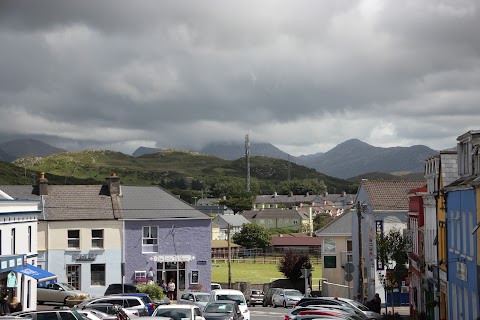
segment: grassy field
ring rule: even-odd
[[[268,283],[275,279],[284,278],[283,274],[278,271],[276,264],[248,263],[231,262],[231,270],[232,282],[249,282],[253,284],[257,284]],[[212,282],[227,283],[228,281],[228,270],[227,263],[220,261],[212,261]],[[313,278],[322,278],[322,272],[321,265],[314,265],[312,275]]]

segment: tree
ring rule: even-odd
[[[308,254],[304,255],[295,252],[291,250],[287,250],[284,255],[280,260],[280,264],[278,266],[278,270],[287,278],[294,281],[300,279],[302,275],[301,269],[309,269],[313,270],[309,255]]]
[[[265,248],[271,245],[271,237],[267,229],[257,224],[250,223],[248,224],[243,224],[241,231],[233,235],[232,239],[234,243],[242,246],[248,249],[255,248]]]
[[[245,186],[237,182],[224,182],[216,185],[216,188],[221,189],[222,193],[225,198],[219,201],[219,205],[224,205],[231,209],[235,214],[246,210],[250,210],[253,206],[253,203],[255,198],[252,192],[248,192],[245,190]]]
[[[291,180],[283,181],[278,184],[277,188],[279,193],[284,194],[292,193],[298,195],[309,193],[310,194],[317,194],[325,192],[327,189],[323,180],[311,179],[295,179]]]
[[[407,269],[408,257],[407,251],[409,244],[407,238],[397,229],[391,229],[387,234],[378,234],[376,237],[377,253],[377,259],[383,264],[386,269],[386,275],[384,275],[379,272],[379,277],[383,287],[388,294],[389,291],[392,295],[392,309],[394,314],[393,297],[393,291],[408,276],[408,267]]]
[[[323,212],[319,212],[321,213],[316,214],[314,218],[313,219],[313,229],[315,230],[319,230],[334,219],[329,213]]]

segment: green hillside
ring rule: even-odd
[[[246,165],[244,159],[232,160],[227,160],[204,154],[174,150],[163,150],[157,153],[134,157],[118,152],[103,150],[89,150],[80,152],[66,152],[44,157],[37,157],[17,159],[10,166],[11,172],[2,172],[1,176],[20,176],[26,169],[35,172],[44,172],[51,183],[65,183],[61,180],[53,177],[67,177],[66,182],[72,184],[74,180],[102,183],[113,171],[119,175],[123,184],[136,185],[147,185],[151,184],[160,185],[178,194],[183,193],[179,190],[211,190],[220,183],[238,182],[244,184],[245,180]],[[264,157],[253,157],[250,162],[251,181],[261,194],[269,194],[274,192],[276,184],[288,179],[315,179],[324,182],[329,191],[335,189],[352,193],[356,192],[357,184],[348,181],[327,176],[312,169],[283,160]],[[11,182],[31,184],[33,179],[12,179]],[[187,200],[189,195],[181,195]]]

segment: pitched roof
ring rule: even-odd
[[[268,208],[268,209],[255,210],[251,210],[245,211],[242,214],[245,218],[250,219],[293,219],[297,218],[302,219],[308,219],[308,216],[306,214],[299,212],[295,209]]]
[[[223,215],[217,215],[214,220],[215,221],[222,227],[227,227],[228,223],[229,224],[233,227],[240,227],[244,224],[248,224],[251,222],[250,221],[240,214],[225,214]]]
[[[217,248],[228,248],[228,242],[225,240],[211,240],[211,247],[212,249]],[[232,248],[236,248],[241,247],[241,246],[232,242],[230,244],[231,249]]]
[[[317,237],[312,237],[304,235],[285,234],[287,235],[280,235],[272,236],[272,246],[321,246],[321,239]]]
[[[106,194],[104,186],[98,185],[48,185],[48,195],[43,196],[44,201],[43,208],[43,215],[39,216],[39,220],[102,220],[115,218],[112,201],[111,197]],[[40,200],[40,196],[35,194],[35,187],[18,185],[13,185],[9,186],[1,186],[0,188],[13,197],[17,199]]]
[[[121,185],[121,191],[120,202],[123,212],[123,216],[125,220],[134,219],[166,220],[177,219],[211,219],[209,216],[196,209],[186,202],[173,195],[161,188],[156,186],[129,186]]]
[[[372,210],[377,211],[404,210],[408,210],[409,206],[407,194],[408,194],[409,190],[422,187],[426,185],[426,180],[363,180],[362,184],[368,196]]]
[[[258,204],[263,203],[307,203],[311,202],[315,199],[316,195],[312,195],[308,194],[304,195],[282,195],[275,194],[271,195],[260,195],[255,197],[254,203]]]
[[[346,235],[352,235],[352,226],[353,212],[354,211],[350,210],[339,216],[330,222],[322,228],[316,231],[315,234],[319,237],[324,236],[339,235],[337,236]]]

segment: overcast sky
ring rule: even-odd
[[[357,1],[335,0],[188,1],[98,0],[61,1],[1,0],[0,8],[0,137],[2,141],[29,136],[71,151],[98,148],[131,153],[140,146],[163,148],[194,149],[211,142],[233,141],[243,143],[245,134],[249,133],[251,142],[268,142],[293,155],[324,152],[349,139],[356,138],[375,146],[386,147],[422,144],[435,149],[454,147],[458,136],[469,130],[480,128],[480,1],[455,0],[375,0]]]

